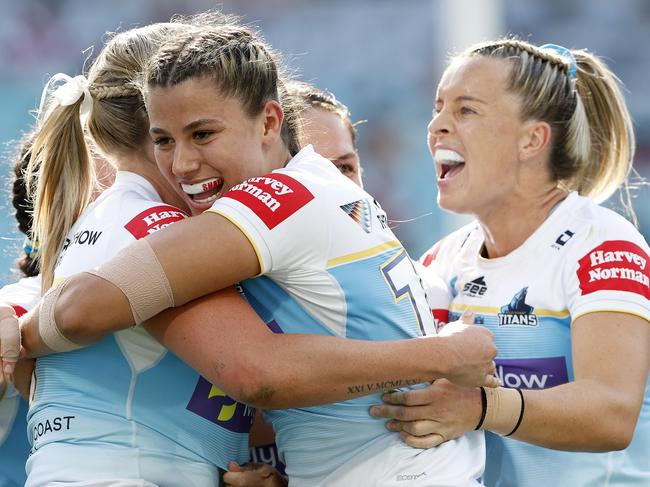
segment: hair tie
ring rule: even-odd
[[[50,78],[45,87],[42,94],[39,113],[43,113],[46,97],[52,85],[64,79],[65,83],[59,86],[52,94],[53,97],[60,106],[69,106],[75,104],[83,95],[83,100],[80,107],[80,116],[83,120],[90,113],[92,106],[92,98],[90,93],[88,80],[82,75],[71,77],[63,73],[58,73]]]
[[[562,46],[555,44],[545,44],[539,47],[543,50],[549,50],[554,52],[562,57],[569,65],[569,76],[571,80],[575,80],[577,75],[577,63],[575,58],[572,52],[568,49]]]
[[[29,237],[26,237],[23,243],[23,250],[24,252],[28,257],[33,259],[37,254],[39,249],[40,245],[38,241],[34,242],[33,243]]]

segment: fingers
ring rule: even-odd
[[[382,395],[382,400],[387,403],[397,405],[405,405],[410,406],[425,405],[430,403],[435,399],[434,386],[429,386],[427,387],[413,390],[399,391],[399,390],[388,392]]]
[[[272,481],[274,476],[274,469],[270,465],[264,464],[248,464],[243,466],[239,465],[235,462],[229,462],[229,471],[224,474],[223,479],[227,486],[240,487],[260,487],[273,485]]]
[[[499,379],[495,376],[491,374],[486,376],[484,387],[495,388],[499,387],[500,385]]]
[[[402,432],[400,435],[405,443],[410,446],[414,448],[422,449],[426,449],[438,446],[448,440],[443,435],[435,433],[422,437],[414,436],[407,433]]]
[[[13,375],[16,361],[18,360],[21,348],[21,342],[20,331],[17,317],[13,314],[4,313],[0,318],[0,364],[5,375],[9,376]]]
[[[435,417],[436,413],[434,409],[434,404],[429,404],[422,406],[413,406],[409,407],[396,405],[383,404],[370,407],[370,415],[377,418],[395,419],[399,421],[414,421],[424,419],[428,419],[433,416]]]
[[[475,316],[473,311],[469,309],[468,309],[463,312],[463,313],[460,318],[460,321],[465,324],[469,325],[474,324],[474,320]]]
[[[400,421],[391,420],[387,422],[386,426],[388,430],[396,432],[402,432],[413,436],[422,437],[434,434],[442,435],[441,430],[441,424],[436,421],[430,420]]]

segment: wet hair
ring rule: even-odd
[[[541,48],[519,39],[504,39],[476,45],[461,53],[460,57],[480,56],[505,60],[511,65],[507,89],[519,96],[521,103],[521,115],[523,120],[533,119],[547,122],[552,129],[550,161],[550,168],[553,179],[561,188],[588,196],[600,203],[622,186],[627,190],[627,178],[632,166],[635,149],[635,139],[631,118],[623,96],[619,87],[620,81],[598,57],[584,50],[570,50],[576,62],[574,67],[570,60],[555,51]],[[630,212],[629,197],[627,205]]]
[[[24,177],[24,172],[29,162],[31,149],[33,138],[33,133],[27,133],[20,141],[14,164],[11,201],[15,211],[15,217],[19,231],[26,236],[25,245],[23,245],[22,253],[17,262],[18,268],[23,275],[27,277],[33,277],[39,274],[38,261],[34,258],[37,250],[37,244],[30,238],[30,234],[33,220],[32,215],[33,206],[29,197]]]
[[[301,148],[301,133],[295,106],[286,94],[283,70],[279,57],[263,39],[260,35],[248,27],[239,24],[236,17],[222,16],[216,26],[214,22],[197,31],[188,32],[175,37],[161,47],[148,66],[142,84],[144,92],[153,87],[172,87],[192,78],[205,78],[213,80],[218,91],[225,96],[231,96],[238,99],[249,116],[256,116],[261,112],[268,101],[275,100],[281,105],[284,115],[281,132],[281,136],[291,155],[295,155]]]
[[[309,83],[296,80],[291,80],[286,83],[287,94],[294,99],[300,111],[310,108],[315,108],[324,110],[335,114],[340,117],[344,124],[348,129],[350,133],[354,148],[357,149],[357,133],[356,126],[364,121],[353,123],[348,107],[339,101],[334,94],[328,91],[317,87]]]
[[[62,106],[50,96],[39,110],[31,160],[26,171],[28,187],[34,202],[34,223],[31,237],[40,242],[40,249],[37,256],[42,273],[44,291],[51,286],[57,260],[67,236],[75,222],[90,202],[96,183],[92,154],[80,116],[80,109],[84,96],[70,106]],[[140,150],[147,139],[149,125],[142,96],[135,81],[154,52],[167,38],[189,27],[179,23],[160,23],[119,33],[110,39],[92,64],[88,72],[88,87],[92,100],[92,107],[87,120],[87,128],[95,149],[107,156],[128,154]]]

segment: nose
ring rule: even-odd
[[[176,178],[189,178],[199,170],[201,165],[201,157],[198,150],[190,144],[185,144],[177,142],[173,157],[172,172]]]
[[[429,137],[436,137],[441,135],[450,133],[451,129],[451,125],[445,109],[442,110],[442,111],[435,113],[428,125],[428,131]]]

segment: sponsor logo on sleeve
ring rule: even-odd
[[[301,183],[288,175],[272,173],[266,176],[251,178],[231,188],[223,197],[233,199],[240,202],[254,212],[268,228],[272,229],[295,213],[314,198],[313,194]]]
[[[184,212],[174,207],[166,205],[161,205],[149,208],[141,212],[125,225],[125,229],[131,233],[137,239],[141,239],[173,223],[189,217]]]
[[[231,398],[216,386],[211,384],[203,377],[199,377],[196,387],[186,409],[228,430],[239,433],[247,433],[250,431],[255,414],[255,409],[250,407]]]
[[[584,295],[603,290],[625,291],[635,293],[650,299],[650,271],[648,267],[648,257],[644,250],[632,242],[619,240],[613,240],[604,242],[590,251],[578,261],[579,265],[577,275],[582,293]]]
[[[546,358],[522,359],[496,359],[496,376],[505,387],[529,389],[543,389],[553,387],[568,382],[568,374],[565,357],[548,357]]]

